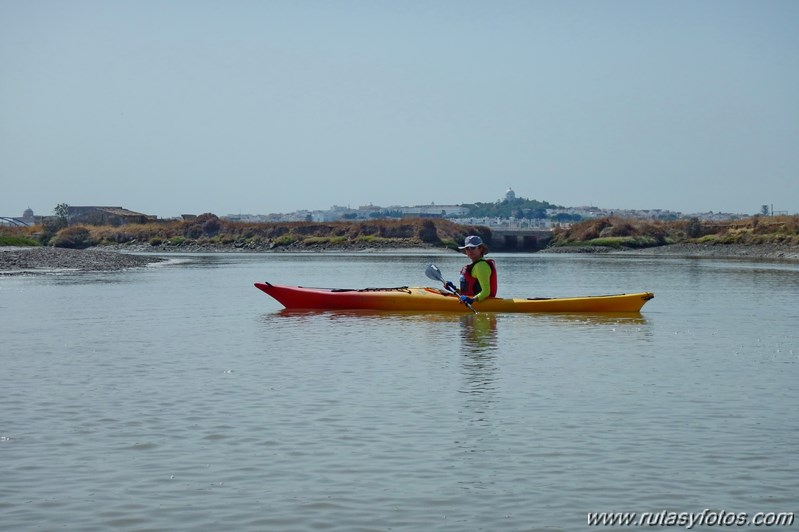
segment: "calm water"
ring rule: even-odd
[[[706,508],[737,512],[796,511],[799,492],[799,264],[606,256],[494,255],[501,270],[501,296],[582,295],[651,290],[657,295],[637,316],[519,315],[429,315],[346,313],[289,313],[252,286],[255,281],[335,287],[430,285],[423,268],[433,261],[452,279],[463,259],[455,254],[247,255],[183,256],[167,265],[119,273],[0,278],[0,528],[7,530],[544,530],[585,530],[588,511],[699,512]]]

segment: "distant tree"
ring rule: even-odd
[[[69,206],[64,203],[60,203],[54,209],[54,217],[45,217],[42,224],[44,229],[39,236],[40,242],[44,245],[49,244],[51,239],[62,229],[68,226],[67,214]]]
[[[688,222],[686,229],[686,234],[691,238],[696,238],[702,235],[702,225],[700,220],[696,217],[692,217]]]
[[[581,215],[577,214],[561,213],[552,216],[551,219],[557,222],[577,222],[583,219]]]
[[[60,203],[56,205],[53,211],[55,216],[59,218],[64,222],[67,222],[67,220],[69,209],[69,205],[65,203]]]
[[[202,225],[202,230],[203,234],[207,236],[212,237],[216,235],[220,232],[222,226],[221,221],[216,215],[211,215],[210,217],[206,218]]]
[[[497,217],[508,218],[517,217],[522,212],[524,217],[539,218],[541,213],[545,213],[547,209],[553,208],[557,208],[558,206],[545,202],[519,197],[511,200],[506,199],[495,203],[486,203],[464,204],[463,207],[469,208],[468,217]]]
[[[373,219],[385,219],[395,217],[400,217],[398,216],[393,216],[390,211],[384,210],[379,211],[373,211],[368,214],[368,218]]]
[[[402,212],[399,210],[380,210],[382,211],[377,211],[369,213],[369,217],[373,219],[401,218],[402,218]]]
[[[769,206],[765,204],[761,206],[761,211],[759,212],[763,215],[768,216],[769,214]]]
[[[440,241],[437,232],[437,228],[434,222],[430,220],[424,220],[421,225],[418,235],[421,241],[427,243],[439,243]]]

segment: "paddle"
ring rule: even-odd
[[[427,266],[425,273],[428,278],[444,283],[445,288],[457,296],[460,296],[460,293],[455,289],[450,286],[444,278],[442,273],[436,265],[432,264]],[[472,306],[471,304],[463,302],[465,305],[476,314],[477,312]]]

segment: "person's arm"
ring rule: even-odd
[[[473,296],[476,301],[480,301],[490,296],[491,288],[490,280],[491,272],[491,267],[485,261],[481,261],[474,265],[471,273],[479,282],[481,289],[480,293]]]

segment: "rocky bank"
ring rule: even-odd
[[[539,253],[599,253],[621,255],[634,255],[687,257],[704,258],[739,258],[773,260],[799,260],[799,247],[790,245],[768,244],[749,245],[731,244],[711,244],[679,243],[654,247],[635,249],[617,249],[599,246],[570,246],[547,248]]]

